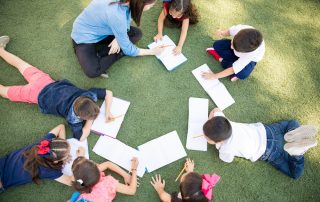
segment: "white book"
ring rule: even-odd
[[[182,144],[176,131],[173,131],[169,133],[158,138],[152,140],[146,143],[139,146],[138,145],[138,150],[140,151],[147,170],[149,173],[152,172],[157,169],[169,164],[186,156],[187,155]]]
[[[186,61],[187,61],[187,59],[182,53],[178,55],[174,55],[173,52],[173,50],[176,46],[174,42],[166,35],[164,36],[163,36],[162,40],[157,41],[150,44],[148,46],[149,49],[152,49],[159,46],[167,46],[163,52],[159,55],[156,55],[156,56],[164,65],[167,69],[167,70],[172,71],[172,70]]]
[[[69,176],[73,176],[72,169],[71,170],[73,162],[78,156],[77,155],[77,151],[79,147],[83,147],[85,150],[85,158],[89,159],[88,144],[87,140],[86,140],[82,142],[74,138],[70,138],[72,139],[67,139],[67,140],[70,145],[70,154],[72,159],[71,162],[66,163],[63,168],[62,171],[62,173]]]
[[[203,65],[197,68],[192,71],[193,74],[204,89],[218,107],[219,109],[223,110],[235,103],[235,101],[226,88],[223,83],[222,83],[217,79],[211,80],[207,80],[203,78],[202,77],[202,73],[205,72],[212,72],[206,64]]]
[[[127,145],[116,139],[106,136],[101,136],[94,147],[93,150],[96,154],[112,162],[129,171],[131,170],[131,161],[133,157],[137,157],[139,161],[138,169],[137,170],[137,174],[139,177],[143,177],[145,171],[145,167],[141,156],[139,151]]]
[[[189,111],[188,128],[187,139],[186,148],[190,150],[207,151],[207,141],[205,137],[200,135],[203,135],[203,127],[204,123],[208,120],[208,106],[209,102],[208,99],[190,97],[189,100]]]
[[[114,121],[106,123],[105,110],[105,100],[103,103],[101,107],[100,108],[100,112],[98,116],[95,120],[91,128],[91,131],[98,134],[102,135],[106,135],[111,137],[116,138],[117,135],[120,129],[120,128],[130,104],[130,102],[114,97],[113,97],[110,110],[113,116],[117,117]]]

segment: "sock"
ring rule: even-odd
[[[220,58],[221,58],[219,54],[213,49],[207,49],[207,53],[208,53],[213,56],[216,60],[220,62]]]

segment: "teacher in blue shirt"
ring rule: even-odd
[[[142,12],[150,9],[155,4],[156,0],[93,0],[82,12],[76,19],[73,25],[71,36],[75,53],[84,72],[88,77],[92,78],[100,76],[107,76],[106,71],[112,64],[124,55],[132,56],[153,55],[160,54],[164,49],[160,47],[151,50],[138,48],[134,44],[142,38],[142,33],[140,29],[129,25],[131,24],[131,17],[139,27],[142,14]]]

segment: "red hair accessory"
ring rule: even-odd
[[[202,174],[202,191],[205,196],[208,200],[212,200],[212,191],[215,186],[219,181],[221,177],[217,175],[213,174],[215,175],[204,174],[203,176]]]
[[[43,140],[37,145],[38,149],[37,154],[40,156],[49,156],[51,153],[50,148],[49,146],[51,142],[48,140]]]

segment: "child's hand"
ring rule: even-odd
[[[109,113],[106,118],[105,122],[108,123],[113,121],[117,118],[115,117],[110,113]]]
[[[78,157],[83,156],[85,156],[85,148],[83,147],[79,147],[76,152]]]
[[[176,55],[182,54],[181,53],[182,51],[182,47],[180,46],[176,46],[173,50],[173,54]]]
[[[157,42],[160,40],[162,40],[163,36],[163,35],[159,33],[155,36],[154,37],[154,41]]]
[[[166,47],[160,46],[153,48],[152,51],[153,55],[159,55],[164,51]]]
[[[135,156],[131,161],[131,169],[137,169],[139,162],[137,158]]]
[[[165,187],[165,181],[164,179],[162,183],[161,179],[161,175],[155,175],[155,179],[154,177],[152,177],[152,181],[150,181],[150,182],[156,191],[159,193],[163,191]]]
[[[185,164],[185,169],[187,173],[192,172],[193,172],[194,168],[194,161],[188,158],[187,157]]]
[[[127,173],[126,172],[125,176],[123,176],[125,183],[125,184],[130,185],[131,179],[131,175]]]
[[[207,80],[212,80],[217,79],[216,74],[215,74],[212,72],[202,72],[202,77]]]
[[[215,36],[219,38],[225,37],[226,35],[226,31],[224,31],[220,29],[219,29],[215,32]]]
[[[219,108],[215,108],[210,112],[209,117],[209,119],[213,118],[215,113],[218,112],[222,112]]]

